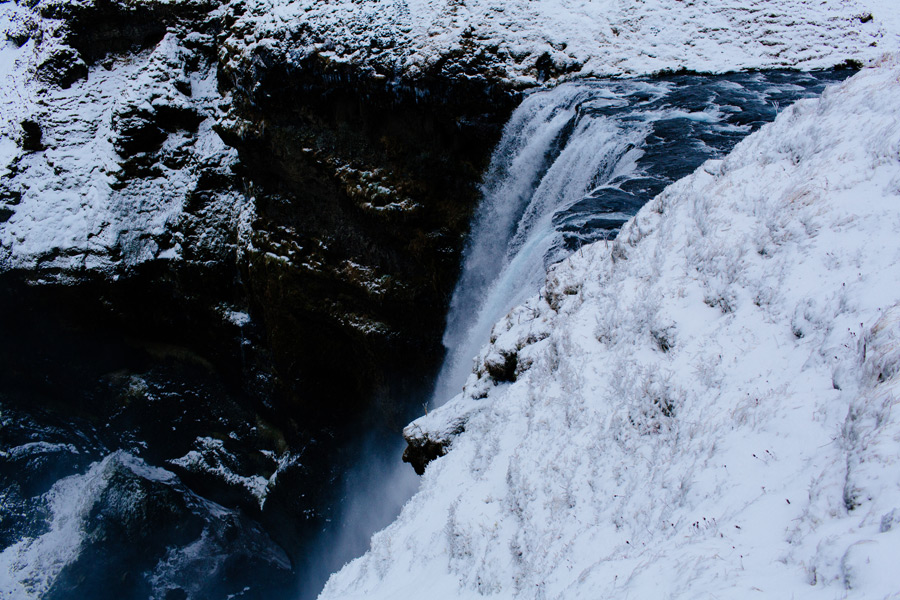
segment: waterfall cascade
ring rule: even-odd
[[[837,77],[834,73],[806,74],[774,72],[711,77],[679,76],[649,80],[594,81],[571,83],[533,93],[525,99],[507,124],[483,184],[483,200],[476,213],[463,257],[462,271],[452,298],[443,340],[448,353],[432,394],[432,405],[440,405],[459,392],[471,369],[471,361],[488,338],[491,328],[505,313],[538,291],[548,267],[584,243],[614,236],[620,226],[667,184],[691,172],[705,160],[727,153],[740,139],[774,117],[780,105],[818,92]]]

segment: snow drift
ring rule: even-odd
[[[827,91],[820,99],[800,101],[739,145],[725,160],[710,161],[647,204],[613,242],[590,245],[553,269],[542,292],[498,322],[460,396],[408,426],[407,437],[449,443],[449,453],[428,465],[420,489],[393,525],[373,537],[370,551],[332,576],[320,598],[394,598],[428,589],[430,597],[564,598],[683,597],[897,597],[900,581],[895,565],[900,554],[900,411],[893,408],[900,398],[900,86],[900,61],[894,57]]]

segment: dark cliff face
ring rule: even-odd
[[[478,195],[477,182],[514,100],[510,93],[493,93],[485,84],[424,79],[408,83],[356,75],[351,67],[329,65],[314,55],[292,65],[262,58],[244,72],[225,72],[219,81],[232,87],[229,126],[219,130],[228,143],[239,150],[245,181],[256,202],[257,215],[249,234],[250,243],[241,266],[255,308],[264,318],[285,394],[302,405],[310,390],[344,417],[360,411],[360,400],[376,397],[384,404],[409,395],[414,388],[393,385],[412,374],[423,385],[441,357],[440,338],[447,299],[455,281],[464,233]]]
[[[178,209],[161,230],[137,234],[126,226],[109,243],[88,245],[89,250],[49,248],[32,260],[15,262],[15,248],[0,248],[0,328],[2,332],[0,400],[20,432],[3,443],[51,438],[74,449],[63,457],[36,456],[10,470],[31,469],[40,485],[14,492],[22,505],[35,504],[53,482],[118,449],[177,474],[189,493],[217,502],[258,522],[295,562],[302,559],[304,542],[328,515],[334,484],[353,453],[352,439],[371,427],[401,427],[417,411],[441,357],[440,334],[479,180],[517,96],[487,79],[423,74],[414,79],[329,63],[312,53],[297,59],[259,53],[242,62],[233,61],[219,44],[228,34],[229,14],[215,3],[99,1],[36,3],[31,19],[6,36],[53,45],[35,73],[47,90],[75,87],[95,68],[117,69],[120,60],[151,54],[164,37],[177,48],[177,71],[154,76],[151,103],[119,103],[111,119],[116,168],[109,198],[119,206],[142,206],[144,183],[174,173],[187,174]],[[38,187],[28,185],[28,169],[55,139],[52,101],[47,109],[23,130],[19,165],[0,180],[5,222]],[[206,156],[199,149],[209,124],[233,151]],[[216,73],[218,101],[201,98],[191,87],[205,73]],[[269,481],[264,505],[241,482],[256,477]],[[61,579],[59,597],[79,593],[76,573]],[[274,585],[289,585],[276,559],[267,563]],[[29,531],[17,529],[1,510],[0,521],[13,540]],[[187,530],[197,530],[197,513],[180,509]],[[114,559],[114,548],[94,547],[100,563]],[[260,538],[252,523],[237,529]]]
[[[120,3],[109,0],[36,3],[36,13],[55,26],[23,25],[23,36],[57,38],[50,56],[69,57],[38,66],[38,77],[51,86],[69,86],[85,76],[89,67],[153,47],[167,34],[180,39],[179,71],[156,76],[167,80],[148,92],[155,95],[118,106],[111,119],[118,164],[112,193],[141,203],[140,181],[163,177],[173,170],[194,173],[177,215],[163,230],[134,240],[124,225],[117,241],[96,251],[107,264],[99,270],[77,260],[78,249],[48,249],[26,268],[13,264],[11,281],[52,282],[42,293],[52,295],[55,284],[108,288],[115,300],[107,313],[128,326],[187,339],[205,353],[234,355],[202,332],[232,327],[208,312],[224,305],[249,312],[258,329],[259,365],[273,385],[266,393],[295,412],[324,424],[335,424],[361,411],[374,397],[386,404],[424,384],[441,357],[440,335],[446,302],[456,278],[459,256],[481,173],[517,96],[513,91],[470,73],[448,79],[445,65],[411,79],[330,62],[314,53],[297,57],[260,50],[237,62],[219,42],[228,38],[229,11],[201,1]],[[169,141],[176,133],[194,141],[204,120],[239,154],[234,162],[191,156],[191,147],[171,149]],[[191,74],[216,69],[220,100],[215,107],[192,99]],[[37,153],[49,142],[39,123],[26,122],[20,145]],[[166,298],[145,301],[128,291],[139,286]],[[134,260],[150,237],[158,258]],[[14,174],[2,183],[3,191],[21,198]],[[75,258],[62,267],[55,262],[62,252]],[[172,306],[149,319],[146,308]],[[164,256],[163,249],[178,246],[178,257]],[[181,98],[178,102],[156,100],[161,93]],[[393,386],[407,378],[412,386]]]

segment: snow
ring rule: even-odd
[[[896,3],[892,0],[861,0],[861,5],[870,11],[865,14],[871,14],[874,20],[881,22],[884,30],[884,34],[889,44],[892,43],[896,44],[900,35],[900,13],[897,9]]]
[[[58,594],[66,585],[59,581],[65,570],[84,562],[86,549],[101,542],[96,537],[111,532],[114,537],[128,529],[127,521],[143,519],[136,543],[145,543],[148,537],[147,528],[176,525],[162,521],[151,522],[154,510],[181,520],[181,535],[197,536],[186,543],[169,547],[149,569],[135,574],[147,584],[144,598],[163,598],[175,586],[185,589],[190,597],[209,597],[210,582],[220,581],[235,557],[252,552],[259,559],[286,571],[291,567],[287,556],[255,526],[247,527],[240,512],[204,499],[187,490],[173,472],[149,464],[133,455],[120,449],[93,463],[82,473],[59,479],[43,497],[39,520],[47,522],[35,534],[23,536],[0,552],[0,597],[4,600],[35,600]],[[178,500],[153,506],[161,494]],[[190,523],[197,523],[197,518],[203,521],[202,530],[192,533]],[[214,440],[201,450],[217,451]],[[123,478],[135,485],[123,485]]]
[[[247,312],[235,310],[231,310],[226,308],[223,311],[225,319],[236,326],[242,328],[249,324],[252,320],[250,316]]]
[[[3,77],[4,85],[0,86],[0,122],[0,176],[5,174],[16,153],[17,126],[27,115],[27,108],[30,99],[25,88],[27,55],[33,43],[29,42],[19,48],[4,36],[0,41],[0,73]],[[16,5],[12,3],[0,4],[0,31],[6,31],[11,28],[19,12]]]
[[[541,293],[514,310],[495,327],[461,395],[408,426],[407,436],[451,441],[450,451],[427,466],[420,489],[393,524],[373,537],[369,552],[333,575],[319,598],[393,598],[427,589],[431,598],[746,598],[897,598],[900,582],[895,566],[900,558],[900,410],[900,272],[900,58],[887,58],[818,98],[799,102],[740,144],[723,160],[710,161],[646,205],[613,242],[590,245],[553,268]],[[489,363],[511,353],[518,359],[514,382],[494,381]]]
[[[0,2],[0,29],[27,19],[38,19],[44,32],[40,45],[29,39],[21,48],[5,38],[0,44],[0,70],[5,82],[0,94],[0,174],[4,188],[17,192],[21,199],[11,205],[12,215],[0,228],[0,259],[11,267],[34,269],[39,266],[48,274],[77,272],[83,269],[109,271],[157,258],[172,259],[180,257],[179,235],[167,236],[181,215],[186,198],[199,180],[199,166],[228,165],[236,160],[236,151],[226,147],[212,128],[219,99],[214,65],[192,72],[186,66],[191,51],[172,33],[166,35],[153,49],[127,55],[90,67],[87,77],[64,89],[38,81],[34,75],[36,66],[60,44],[49,33],[62,22],[39,18],[22,5]],[[142,177],[127,174],[127,160],[116,146],[134,113],[153,115],[158,110],[195,111],[201,121],[196,132],[169,131],[154,162]],[[41,126],[43,150],[29,152],[17,147],[21,121],[33,121]],[[190,97],[177,90],[176,83],[184,83],[191,91]]]
[[[397,72],[413,77],[436,70],[450,76],[481,74],[508,80],[517,85],[531,85],[547,78],[582,76],[635,75],[685,68],[706,73],[753,68],[797,67],[809,69],[833,66],[848,59],[865,61],[898,49],[900,28],[893,0],[662,0],[646,1],[584,0],[393,0],[386,2],[361,2],[357,0],[250,0],[241,5],[241,12],[223,49],[223,58],[234,67],[260,52],[276,52],[288,57],[303,57],[316,51],[332,62],[365,65],[381,78]],[[540,73],[551,63],[554,72]]]
[[[163,470],[149,466],[129,454],[120,451],[109,455],[101,461],[92,464],[86,473],[59,479],[45,496],[50,519],[47,531],[36,537],[24,537],[0,552],[0,598],[19,599],[41,598],[48,592],[53,583],[65,566],[77,558],[83,543],[85,522],[91,518],[91,512],[102,493],[109,485],[117,469],[126,469],[141,477],[171,485],[176,479],[174,475]]]
[[[189,451],[185,456],[168,461],[172,465],[176,466],[193,473],[202,473],[221,480],[231,486],[245,489],[250,495],[256,499],[262,510],[268,493],[270,480],[274,479],[275,475],[268,479],[258,475],[240,475],[236,466],[238,460],[227,450],[223,441],[209,437],[198,437],[193,444],[197,449]]]

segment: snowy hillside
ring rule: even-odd
[[[37,15],[41,5],[33,11],[21,4],[0,2],[0,70],[5,82],[0,94],[0,263],[7,267],[43,269],[45,273],[68,273],[90,270],[110,271],[157,258],[182,258],[182,246],[223,246],[222,235],[201,231],[200,240],[189,239],[190,217],[184,210],[194,195],[205,192],[221,202],[211,202],[205,227],[211,231],[236,218],[245,203],[239,194],[227,193],[220,198],[203,188],[203,179],[228,173],[237,156],[213,131],[217,99],[215,67],[201,61],[197,48],[206,38],[196,33],[186,36],[170,32],[151,48],[121,57],[110,56],[90,67],[61,40],[65,22]]]
[[[711,161],[646,205],[613,242],[588,246],[554,269],[540,295],[511,312],[495,329],[461,395],[408,427],[407,437],[450,443],[449,453],[428,465],[420,489],[394,524],[374,537],[370,551],[332,577],[320,598],[395,598],[428,590],[430,598],[658,598],[871,598],[898,597],[900,542],[900,378],[900,60],[888,59],[813,100],[800,101],[742,143],[723,161]]]
[[[569,76],[639,74],[682,69],[715,72],[752,68],[800,67],[821,69],[849,59],[864,60],[898,48],[895,9],[891,0],[752,0],[657,0],[650,2],[603,0],[517,0],[500,2],[487,0],[393,0],[386,2],[299,0],[248,0],[243,8],[226,45],[233,59],[282,54],[294,59],[316,52],[337,63],[364,64],[383,76],[398,73],[412,76],[435,71],[449,77],[476,73],[528,85],[544,79]]]

